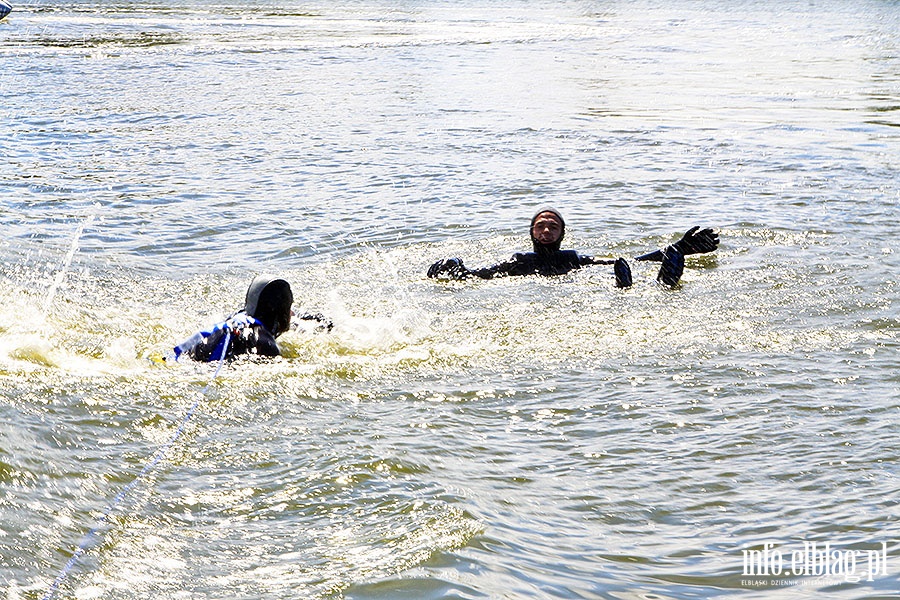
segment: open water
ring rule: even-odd
[[[0,24],[0,581],[4,598],[146,599],[707,598],[900,598],[900,320],[900,3],[890,0],[387,1],[275,2],[14,0],[14,12]],[[632,256],[665,245],[694,224],[717,227],[723,243],[716,254],[691,258],[679,289],[658,288],[652,265],[634,264],[636,286],[619,291],[607,266],[558,277],[439,283],[423,276],[430,262],[453,255],[479,267],[528,249],[527,224],[535,209],[550,203],[567,216],[567,246],[597,256]],[[281,338],[284,358],[216,366],[159,362],[174,343],[240,307],[253,275],[276,273],[292,282],[299,310],[322,311],[336,322],[331,335],[292,331]]]

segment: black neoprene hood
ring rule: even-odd
[[[539,254],[550,253],[559,251],[565,234],[565,222],[560,212],[551,207],[544,207],[537,211],[532,218],[529,229],[529,233],[533,246],[535,252]],[[559,238],[551,244],[542,244],[534,237],[533,230],[535,222],[541,214],[549,212],[556,216],[561,224],[561,232]]]
[[[262,275],[255,278],[249,286],[246,297],[244,312],[260,321],[269,332],[276,337],[288,330],[291,318],[291,307],[293,303],[293,296],[289,283],[283,279]]]

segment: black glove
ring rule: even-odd
[[[632,275],[630,267],[624,258],[618,258],[614,264],[614,272],[616,287],[623,288],[629,288],[633,283]]]
[[[685,263],[683,254],[674,245],[668,247],[663,251],[664,257],[657,277],[657,281],[673,287],[678,283],[683,273]]]
[[[311,313],[306,313],[299,316],[299,320],[310,321],[315,321],[320,324],[315,328],[329,332],[333,329],[333,322],[320,313],[310,314]]]
[[[695,226],[688,230],[680,240],[672,246],[684,255],[688,255],[711,252],[716,250],[719,244],[719,236],[710,228],[700,230],[699,226]]]
[[[463,264],[462,260],[458,258],[448,258],[450,259],[440,260],[431,265],[427,272],[428,278],[449,279],[462,280],[468,275],[469,271]]]

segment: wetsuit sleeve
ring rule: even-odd
[[[649,261],[660,262],[664,260],[667,250],[674,249],[686,256],[696,254],[706,253],[715,251],[718,247],[719,243],[719,236],[710,228],[700,230],[700,226],[695,226],[688,230],[681,239],[674,244],[663,249],[658,250],[636,257],[635,260],[640,261]]]
[[[469,274],[485,279],[509,276],[524,276],[538,274],[546,274],[547,261],[543,259],[534,253],[517,253],[512,256],[510,260],[487,267],[481,269],[469,270]],[[576,257],[574,251],[570,253]]]
[[[578,259],[580,266],[597,265],[611,265],[615,263],[615,259],[602,259],[584,255],[578,255]]]
[[[315,321],[318,325],[315,327],[320,330],[324,330],[330,332],[333,328],[334,325],[332,320],[319,313],[304,313],[297,317],[297,321]],[[299,322],[294,322],[291,326],[295,328],[299,327]]]
[[[660,262],[664,259],[664,254],[663,250],[658,250],[639,256],[635,257],[634,260],[639,261],[647,261]]]
[[[519,262],[515,260],[510,260],[492,266],[479,269],[468,270],[468,274],[484,279],[514,275],[519,275],[518,270]]]
[[[438,261],[429,268],[427,276],[431,278],[441,279],[464,280],[470,277],[476,277],[484,279],[490,279],[496,277],[519,274],[520,262],[516,254],[512,260],[488,267],[477,269],[470,269],[464,266],[461,259],[454,258]]]
[[[516,253],[510,260],[485,268],[467,271],[472,275],[485,279],[508,276],[547,275],[556,275],[568,272],[581,266],[580,257],[574,250],[555,253],[552,257],[543,257],[535,253]]]

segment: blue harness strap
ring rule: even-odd
[[[198,345],[220,332],[229,332],[236,337],[242,330],[248,327],[256,325],[263,326],[261,322],[243,312],[239,312],[224,321],[216,324],[207,330],[199,331],[177,345],[173,350],[176,362],[184,354],[189,352]],[[209,357],[208,362],[220,361],[225,357],[228,347],[228,336],[221,336],[220,340]]]

